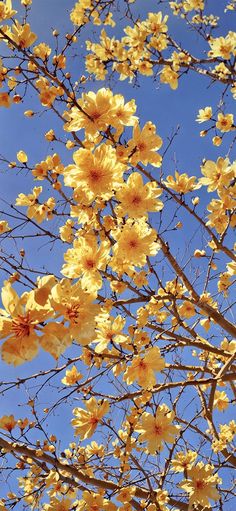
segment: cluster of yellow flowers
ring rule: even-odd
[[[223,244],[229,227],[235,227],[236,161],[231,163],[229,157],[202,161],[201,178],[178,170],[164,174],[162,163],[168,147],[160,154],[162,140],[154,123],[150,120],[141,125],[134,98],[127,102],[122,94],[116,94],[105,86],[93,92],[79,87],[89,79],[83,76],[72,86],[66,51],[76,41],[82,25],[115,27],[111,9],[115,1],[78,0],[69,16],[75,28],[74,33],[66,35],[65,49],[56,52],[44,41],[35,45],[37,38],[26,18],[32,0],[21,0],[26,16],[22,23],[15,19],[11,0],[0,1],[0,20],[12,24],[0,27],[0,39],[6,43],[9,51],[20,52],[25,68],[17,66],[10,75],[4,59],[0,59],[0,87],[7,85],[7,91],[0,93],[0,105],[7,108],[23,99],[17,92],[29,75],[41,107],[53,110],[63,123],[63,138],[50,128],[44,135],[45,141],[59,143],[72,152],[71,160],[65,165],[55,150],[31,168],[25,150],[16,151],[16,162],[7,162],[10,169],[30,171],[35,181],[44,182],[30,192],[17,195],[14,209],[26,208],[24,219],[66,246],[60,279],[51,274],[39,277],[30,290],[19,294],[11,285],[22,277],[20,273],[14,273],[3,283],[0,319],[1,356],[4,362],[16,366],[34,359],[41,348],[56,360],[73,344],[81,346],[76,360],[68,358],[63,367],[57,369],[65,394],[81,393],[83,400],[73,410],[72,424],[76,438],[60,455],[50,458],[57,450],[57,438],[52,434],[43,442],[37,441],[31,455],[18,456],[16,468],[28,470],[27,476],[18,478],[25,505],[45,511],[129,511],[140,509],[167,511],[178,503],[165,488],[163,480],[176,474],[184,475],[175,494],[185,492],[189,508],[209,508],[210,500],[217,501],[221,498],[217,488],[221,481],[213,466],[214,454],[230,459],[229,451],[236,432],[235,421],[215,426],[209,415],[227,410],[231,401],[230,388],[233,373],[224,381],[224,373],[233,361],[235,342],[226,338],[216,346],[216,326],[231,333],[234,327],[221,312],[216,295],[210,293],[211,285],[222,300],[227,297],[236,275],[236,266],[232,251]],[[99,42],[87,41],[86,70],[98,80],[104,80],[111,69],[122,80],[154,75],[175,90],[184,71],[195,71],[229,87],[236,100],[235,74],[232,63],[236,55],[236,33],[230,30],[225,37],[206,37],[205,27],[216,27],[217,17],[204,14],[205,0],[169,1],[172,12],[184,19],[205,36],[206,50],[202,60],[193,56],[173,40],[168,31],[168,14],[150,12],[143,21],[132,17],[120,40],[101,29]],[[192,445],[183,435],[191,428],[200,435],[201,431],[194,421],[185,422],[178,412],[180,396],[190,384],[198,391],[204,416],[212,427],[201,435],[204,440],[212,442],[213,455],[197,461],[198,453],[187,448]],[[164,234],[183,227],[187,211],[209,236],[205,246],[194,246],[189,263],[180,264]],[[215,114],[211,105],[200,109],[196,120],[200,124],[208,122],[210,127],[199,134],[204,136],[214,128],[213,144],[218,147],[227,134],[235,131],[234,117],[221,103]],[[0,427],[7,439],[17,447],[13,434],[17,426],[24,439],[26,429],[34,428],[36,423],[10,414],[0,417]],[[167,210],[169,198],[185,213],[178,222],[164,226],[162,212]],[[188,195],[202,188],[215,195],[207,206],[207,220],[197,214],[201,197]],[[149,470],[157,456],[166,457],[156,490],[156,480]],[[141,489],[133,483],[132,463],[136,471],[141,471],[151,487]],[[217,271],[216,256],[221,250],[231,258],[212,279],[211,270]],[[201,365],[191,365],[180,360],[178,352],[186,347],[189,352]],[[13,229],[4,218],[0,223],[0,236],[11,238]],[[209,262],[203,289],[198,294],[200,265]],[[109,385],[104,392],[94,385],[100,375],[106,374]],[[97,489],[92,491],[69,483],[74,466],[73,477]],[[44,222],[52,219],[57,232],[54,236],[44,228]],[[213,326],[211,342],[199,335],[199,327],[207,332]],[[102,445],[91,439],[102,431],[107,436]],[[114,404],[123,418],[112,424]],[[38,116],[32,109],[23,114],[29,119]],[[109,394],[110,378],[114,380],[115,395]],[[36,421],[35,402],[31,400],[31,410]],[[134,0],[124,0],[128,12]],[[46,195],[46,186],[52,188],[53,196]],[[166,389],[170,392],[163,401],[161,392]],[[7,510],[4,499],[0,504],[0,511]],[[140,465],[147,459],[147,473]],[[47,503],[42,502],[43,492],[47,493]],[[176,400],[170,389],[177,387]],[[101,485],[96,473],[104,475]],[[181,382],[171,375],[180,373]],[[234,9],[234,0],[226,8]],[[158,254],[154,265],[150,259]],[[25,254],[23,249],[20,253],[23,262]]]

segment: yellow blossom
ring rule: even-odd
[[[135,486],[129,486],[122,488],[116,496],[116,500],[123,503],[130,502],[134,496],[136,491],[136,490]]]
[[[161,73],[160,78],[160,82],[162,83],[169,84],[172,90],[176,90],[178,87],[178,73],[175,71],[169,66],[164,66]]]
[[[193,465],[196,460],[197,456],[197,452],[192,451],[188,449],[185,453],[181,451],[177,453],[171,463],[173,472],[183,472],[190,469]]]
[[[156,152],[162,145],[162,140],[156,133],[156,128],[154,124],[150,121],[145,124],[142,131],[137,122],[133,129],[133,138],[128,142],[128,146],[130,151],[130,161],[132,165],[136,165],[138,162],[142,162],[145,166],[149,163],[158,168],[161,164],[162,159],[160,155]]]
[[[61,273],[69,278],[77,278],[82,276],[81,283],[84,289],[88,288],[92,291],[96,290],[102,287],[102,278],[100,271],[105,270],[107,264],[110,258],[109,254],[110,250],[110,244],[107,240],[98,245],[96,237],[93,235],[89,235],[85,236],[82,236],[74,240],[73,244],[73,248],[68,249],[64,256],[65,263],[62,267]]]
[[[115,343],[124,343],[127,339],[126,335],[122,334],[122,331],[125,325],[125,319],[119,315],[115,318],[106,313],[102,313],[97,317],[97,321],[96,336],[94,342],[99,343],[96,345],[95,352],[98,353],[103,353],[107,346],[111,341]]]
[[[146,223],[140,220],[134,223],[127,221],[123,228],[116,231],[112,231],[113,235],[117,242],[112,249],[115,257],[115,261],[111,260],[114,265],[117,259],[117,263],[121,262],[126,263],[132,268],[135,266],[141,267],[145,265],[147,256],[152,256],[156,254],[160,248],[159,244],[156,240],[156,232],[154,229],[150,229]]]
[[[32,302],[32,297],[31,293],[25,293],[20,298],[8,281],[5,281],[2,291],[2,303],[6,310],[0,310],[0,339],[6,339],[2,346],[2,357],[5,362],[16,366],[33,359],[38,354],[38,342],[39,338],[37,334],[38,325],[47,318],[51,316],[50,310],[41,308],[40,310],[34,309]]]
[[[3,220],[1,221],[0,222],[0,236],[6,232],[7,232],[12,229],[9,226],[7,221]]]
[[[134,357],[130,366],[128,366],[124,374],[124,379],[129,386],[136,380],[141,387],[148,388],[152,388],[156,383],[155,372],[160,371],[165,368],[165,360],[161,356],[160,351],[158,347],[153,347],[146,351],[145,355],[142,357],[138,355]]]
[[[215,392],[213,406],[220,411],[223,411],[227,409],[229,404],[229,400],[227,395],[224,391],[220,391],[216,390]]]
[[[217,128],[222,132],[227,132],[232,130],[234,122],[234,119],[233,114],[227,114],[225,115],[221,113],[219,113],[217,118],[216,127]]]
[[[77,507],[77,511],[116,511],[117,507],[109,500],[104,498],[102,494],[94,493],[90,491],[85,490],[82,495],[82,499],[79,503]]]
[[[91,291],[87,292],[82,289],[80,281],[72,285],[69,279],[63,279],[52,288],[50,300],[51,305],[58,315],[64,317],[64,322],[68,324],[71,340],[74,339],[80,344],[85,345],[89,344],[95,337],[95,317],[100,312],[100,308],[98,304],[94,303],[96,297],[96,293]]]
[[[105,452],[104,446],[102,444],[98,445],[97,442],[93,441],[92,440],[91,444],[87,445],[86,448],[86,454],[89,456],[97,456],[101,458],[104,456]]]
[[[209,498],[215,501],[219,499],[219,494],[216,488],[216,484],[221,482],[217,474],[213,475],[214,467],[208,464],[206,465],[202,462],[200,462],[188,470],[188,479],[185,479],[178,485],[183,489],[189,494],[189,505],[192,506],[195,504],[199,504],[204,507],[204,506],[209,507]]]
[[[5,0],[5,3],[4,1],[0,1],[0,22],[4,20],[8,19],[14,16],[17,12],[17,11],[12,9],[12,1],[10,0]]]
[[[75,164],[68,166],[65,170],[64,177],[65,185],[75,188],[80,187],[87,195],[89,202],[90,202],[99,197],[107,200],[115,193],[112,191],[119,187],[123,182],[122,178],[125,166],[117,160],[115,149],[108,145],[103,144],[95,149],[94,153],[87,149],[80,149],[73,154],[73,157]]]
[[[0,417],[0,429],[2,429],[8,431],[10,434],[12,430],[17,424],[17,422],[15,419],[13,415],[8,416],[4,415],[5,416]]]
[[[0,107],[2,107],[9,108],[11,104],[11,99],[8,93],[6,92],[1,92],[0,95]]]
[[[78,371],[75,365],[73,365],[72,368],[66,371],[66,375],[65,376],[61,381],[63,384],[68,386],[76,384],[82,377],[82,374],[78,372]]]
[[[178,311],[180,315],[181,316],[188,319],[192,317],[196,314],[196,311],[194,306],[191,302],[186,300],[186,301],[183,302],[181,306],[178,307]]]
[[[27,163],[28,159],[27,154],[22,150],[20,150],[17,154],[17,158],[20,163]]]
[[[22,25],[17,21],[19,20],[15,20],[15,22],[12,26],[12,32],[9,32],[9,35],[12,40],[21,48],[19,49],[25,49],[32,45],[35,41],[36,41],[37,37],[35,33],[31,32],[31,28],[29,24],[27,23]]]
[[[33,48],[33,52],[35,56],[43,60],[45,60],[50,56],[51,52],[51,48],[45,43],[41,43],[39,44]]]
[[[194,176],[189,177],[186,173],[181,174],[180,175],[178,171],[175,171],[175,179],[172,175],[168,175],[166,181],[164,181],[165,185],[169,188],[172,189],[178,193],[183,194],[185,194],[194,190],[198,189],[202,186],[198,183],[196,183],[196,177]]]
[[[75,436],[79,435],[81,440],[91,437],[95,431],[97,427],[101,422],[103,417],[109,410],[109,404],[107,400],[102,400],[98,401],[93,397],[86,401],[85,402],[86,410],[78,407],[73,410],[73,413],[76,417],[71,421],[73,426],[75,429]]]
[[[227,60],[231,58],[231,53],[233,54],[235,53],[236,45],[236,41],[235,32],[229,32],[227,36],[225,38],[221,36],[217,38],[212,38],[212,36],[209,40],[209,44],[211,48],[211,50],[207,53],[211,57],[222,57],[222,58]]]
[[[155,416],[149,413],[144,412],[141,417],[141,424],[134,429],[140,433],[139,438],[139,442],[147,442],[147,451],[151,454],[155,454],[156,451],[161,451],[163,448],[163,442],[174,443],[177,434],[179,430],[179,426],[171,425],[174,418],[174,412],[169,410],[169,408],[164,404],[157,407]]]
[[[142,177],[138,172],[133,172],[129,177],[126,183],[124,183],[116,194],[116,198],[119,200],[120,204],[117,208],[117,214],[121,216],[127,215],[132,218],[146,217],[149,211],[160,211],[163,207],[162,201],[158,199],[162,192],[157,186],[155,182],[149,182],[144,185]]]
[[[195,120],[199,123],[201,123],[210,120],[212,116],[212,108],[210,107],[205,107],[204,109],[200,109],[198,115],[197,119]]]
[[[228,158],[225,159],[219,156],[216,163],[210,160],[205,161],[201,168],[202,173],[204,177],[200,179],[200,183],[208,187],[206,191],[211,192],[217,189],[218,187],[229,184],[233,176],[233,172],[229,162]]]

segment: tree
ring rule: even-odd
[[[1,364],[1,481],[0,510],[85,511],[145,510],[152,511],[217,509],[227,511],[233,509],[234,487],[232,473],[235,466],[234,439],[236,428],[232,408],[235,402],[235,327],[233,322],[234,286],[236,270],[233,233],[236,166],[233,157],[236,128],[232,111],[236,93],[235,69],[236,55],[236,33],[232,31],[236,1],[188,0],[178,1],[84,0],[64,2],[23,0],[17,1],[0,1],[1,28],[0,103],[4,129],[1,161],[2,203],[0,226],[2,285],[2,308],[0,312]],[[197,122],[206,128],[199,135]]]

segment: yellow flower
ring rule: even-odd
[[[2,107],[9,108],[11,104],[11,99],[8,93],[6,92],[1,92],[0,95],[0,107]]]
[[[39,44],[33,48],[33,52],[35,56],[42,59],[43,60],[45,60],[50,56],[51,52],[51,48],[45,43],[41,43]]]
[[[217,118],[216,127],[217,128],[222,132],[227,132],[232,130],[233,129],[234,119],[233,114],[227,114],[225,115],[221,113],[219,113]]]
[[[211,50],[207,53],[211,57],[221,57],[224,59],[229,60],[231,57],[231,53],[233,54],[235,53],[236,43],[235,33],[233,32],[229,32],[225,38],[224,37],[212,38],[212,36],[209,40],[209,44],[211,48]]]
[[[102,278],[100,272],[101,270],[105,270],[107,264],[110,258],[109,254],[110,250],[110,243],[107,241],[102,242],[98,247],[96,236],[92,235],[88,235],[84,237],[82,236],[73,241],[73,248],[67,250],[64,256],[65,263],[62,267],[61,273],[69,278],[77,278],[81,276],[81,284],[84,289],[88,288],[93,292],[102,287]]]
[[[75,365],[73,365],[71,369],[66,371],[66,375],[65,376],[61,381],[63,384],[68,386],[76,384],[79,380],[83,377],[81,373],[79,373]]]
[[[20,150],[17,154],[17,158],[20,163],[27,163],[28,159],[27,154],[22,150]]]
[[[117,500],[120,502],[125,503],[130,502],[133,497],[134,497],[136,490],[135,486],[127,486],[123,488],[122,488],[116,496],[116,500]]]
[[[119,315],[115,318],[106,313],[103,313],[97,317],[97,321],[96,336],[94,342],[98,343],[95,349],[95,353],[102,353],[107,347],[107,346],[111,341],[115,343],[121,343],[127,341],[127,336],[121,333],[125,325],[125,319]]]
[[[65,185],[70,187],[77,188],[78,186],[84,190],[90,202],[99,197],[100,197],[106,200],[112,197],[115,189],[119,188],[123,181],[122,178],[126,166],[118,161],[116,155],[116,150],[111,146],[103,144],[95,149],[94,153],[87,149],[80,149],[73,154],[75,165],[70,165],[65,169],[64,178]]]
[[[109,404],[107,400],[100,400],[98,401],[93,397],[86,401],[85,402],[86,410],[81,408],[75,408],[73,411],[75,418],[71,420],[73,426],[75,429],[75,436],[79,435],[81,440],[91,437],[95,431],[97,427],[102,421],[103,416],[109,411]]]
[[[0,22],[6,19],[8,19],[14,16],[17,12],[17,11],[12,9],[12,2],[11,0],[7,0],[4,2],[5,1],[0,1]]]
[[[208,464],[204,466],[203,462],[199,462],[193,467],[188,471],[188,479],[185,479],[178,485],[183,489],[189,494],[189,505],[194,507],[194,504],[200,504],[198,505],[209,507],[210,505],[209,498],[215,501],[219,499],[219,494],[216,488],[216,484],[221,482],[217,474],[213,475],[214,467]]]
[[[9,226],[7,221],[3,220],[1,221],[0,222],[0,236],[6,232],[7,232],[12,229]]]
[[[191,302],[186,300],[186,301],[183,302],[181,306],[178,307],[178,311],[180,315],[181,316],[188,319],[192,317],[196,314],[196,311],[194,306]]]
[[[112,231],[113,236],[117,241],[113,248],[113,252],[115,257],[115,261],[111,260],[111,265],[116,262],[116,259],[128,264],[132,268],[135,266],[141,267],[145,265],[147,256],[154,256],[158,251],[160,247],[156,240],[156,231],[153,229],[149,229],[148,225],[143,221],[140,220],[133,223],[128,220],[124,226],[116,231]]]
[[[205,257],[206,255],[206,254],[205,250],[196,249],[194,252],[194,257],[198,258]]]
[[[147,217],[147,213],[150,211],[159,211],[163,208],[163,204],[161,200],[157,199],[161,194],[162,192],[157,186],[155,182],[149,182],[144,185],[142,177],[138,172],[134,172],[129,177],[126,183],[122,185],[116,194],[116,197],[120,203],[116,210],[119,216],[123,216],[127,215],[132,218]]]
[[[7,430],[5,431],[11,432],[13,428],[17,425],[17,421],[15,419],[13,415],[7,416],[5,415],[0,418],[0,429]]]
[[[202,185],[208,186],[207,191],[212,192],[221,186],[228,186],[233,176],[233,171],[229,163],[229,159],[227,157],[226,159],[219,157],[216,163],[210,160],[205,161],[201,168],[201,173],[205,176],[199,180]]]
[[[213,145],[217,146],[218,148],[222,143],[222,138],[218,136],[214,136],[212,139]]]
[[[82,94],[82,98],[77,100],[79,107],[72,107],[69,113],[65,113],[65,117],[68,121],[63,128],[67,131],[77,131],[84,128],[86,133],[94,135],[98,131],[106,131],[107,127],[111,125],[119,128],[123,125],[133,125],[136,119],[133,115],[136,109],[134,101],[131,101],[124,105],[124,98],[119,94],[113,96],[111,89],[101,88],[96,93],[92,91]]]
[[[53,287],[51,291],[50,303],[53,309],[59,315],[64,317],[64,322],[68,323],[70,335],[71,339],[75,339],[79,344],[86,345],[90,343],[95,337],[95,317],[100,312],[100,308],[98,304],[94,303],[96,296],[96,292],[86,292],[81,287],[81,282],[78,281],[76,284],[72,285],[68,279],[63,279]]]
[[[102,494],[93,493],[90,491],[85,490],[82,495],[83,498],[79,503],[77,507],[77,511],[116,511],[117,507],[109,500],[104,498]]]
[[[8,34],[13,41],[22,49],[28,48],[30,46],[36,41],[37,37],[35,33],[31,32],[31,29],[29,24],[27,23],[23,25],[22,25],[17,21],[19,20],[15,20],[15,22],[12,26],[12,30],[13,31]]]
[[[7,280],[6,280],[2,289],[2,303],[6,310],[0,310],[0,339],[8,338],[2,345],[2,358],[5,362],[16,366],[33,359],[38,354],[38,341],[37,330],[40,323],[41,323],[51,315],[50,311],[42,308],[39,310],[34,309],[32,305],[32,298],[31,293],[24,293],[20,299]]]
[[[201,185],[196,183],[196,177],[194,176],[189,177],[186,173],[181,174],[180,175],[178,171],[175,171],[175,179],[172,175],[168,175],[166,181],[164,181],[164,182],[167,187],[172,189],[178,193],[183,194],[185,194],[194,190],[199,189]]]
[[[32,110],[26,110],[24,113],[25,116],[29,118],[34,116],[34,111]]]
[[[176,90],[178,86],[178,73],[175,71],[169,66],[164,66],[161,73],[160,78],[160,82],[162,83],[169,84],[172,90]]]
[[[58,95],[60,95],[59,96],[64,94],[64,90],[60,87],[50,86],[50,84],[48,80],[44,77],[40,77],[35,83],[37,88],[39,89],[39,98],[42,105],[46,107],[51,107],[51,106]]]
[[[151,454],[155,454],[156,451],[161,451],[163,448],[163,442],[174,443],[176,436],[179,430],[179,426],[171,425],[174,418],[174,412],[169,410],[169,408],[164,404],[157,407],[155,416],[151,415],[150,413],[144,412],[141,417],[141,424],[134,429],[140,433],[139,438],[139,442],[147,442],[147,451]]]
[[[72,220],[68,219],[64,225],[59,228],[60,237],[62,241],[65,241],[69,243],[72,243],[74,239],[74,233],[73,231],[74,223]]]
[[[193,465],[196,460],[197,456],[197,452],[192,451],[190,450],[185,451],[187,452],[182,452],[182,451],[177,453],[171,463],[173,472],[184,472],[185,470],[189,470]]]
[[[56,497],[52,497],[49,504],[44,504],[42,508],[42,511],[67,511],[71,510],[73,503],[70,499],[66,498],[63,497],[62,500],[57,499]]]
[[[165,360],[161,357],[159,347],[153,347],[146,351],[144,357],[138,356],[134,356],[134,357],[130,366],[128,366],[124,374],[124,379],[129,386],[136,380],[141,387],[148,388],[152,388],[156,383],[155,372],[160,371],[165,367]]]
[[[94,455],[99,457],[101,458],[104,456],[105,452],[104,446],[102,444],[98,445],[97,442],[93,441],[92,440],[91,444],[87,445],[86,448],[86,453],[89,457]]]
[[[220,391],[216,390],[215,392],[213,406],[220,411],[223,411],[227,409],[229,404],[229,400],[227,395],[224,391]]]
[[[158,168],[161,164],[162,159],[160,155],[156,152],[162,145],[162,140],[156,133],[156,127],[152,122],[148,121],[142,129],[142,131],[137,122],[135,125],[133,131],[133,137],[128,143],[128,147],[130,151],[130,161],[132,165],[136,165],[140,160],[145,166],[149,163]]]
[[[152,34],[160,34],[167,32],[168,30],[166,23],[168,19],[168,16],[166,15],[163,16],[163,14],[161,11],[156,13],[149,12],[148,14],[148,18],[145,23],[145,24],[148,28]]]
[[[197,119],[195,120],[199,123],[202,123],[211,119],[212,115],[212,108],[210,107],[205,107],[204,109],[200,109],[198,115]]]

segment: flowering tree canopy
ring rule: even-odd
[[[0,421],[0,511],[23,510],[60,511],[174,511],[232,510],[235,491],[232,474],[236,464],[234,445],[236,426],[232,409],[236,399],[235,378],[236,331],[233,314],[236,261],[233,231],[235,226],[236,164],[234,160],[235,124],[233,110],[236,93],[236,32],[232,31],[236,0],[155,0],[87,0],[69,1],[0,0],[0,114],[3,120],[2,127],[8,138],[1,146],[0,239],[1,283],[0,335],[1,342]],[[186,171],[182,162],[186,156],[191,167]]]

